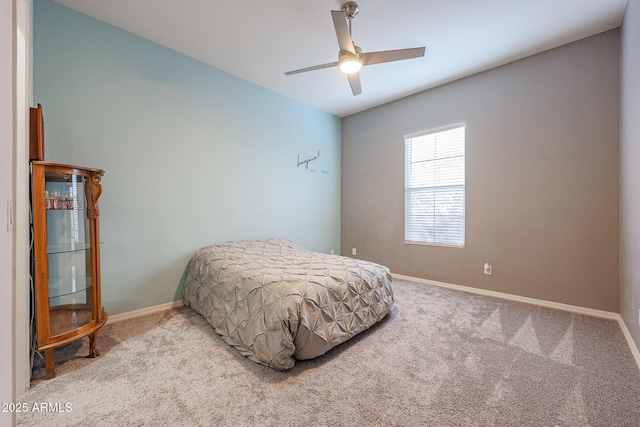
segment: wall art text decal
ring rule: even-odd
[[[300,156],[298,153],[297,163],[297,167],[304,165],[305,169],[308,169],[309,165],[310,162],[314,162],[318,160],[320,156],[320,151],[318,150],[316,155],[312,157],[309,157],[303,160],[300,160]]]

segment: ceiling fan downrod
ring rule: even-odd
[[[349,33],[352,34],[352,19],[358,14],[359,10],[357,3],[353,2],[347,2],[342,6],[342,10],[348,20]]]

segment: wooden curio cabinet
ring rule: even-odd
[[[35,300],[37,324],[37,349],[44,352],[46,369],[46,380],[55,377],[54,349],[86,336],[89,337],[90,357],[98,356],[96,342],[98,329],[104,325],[108,317],[101,304],[100,278],[99,221],[98,199],[102,190],[100,182],[104,170],[47,162],[35,161],[32,165],[32,189],[34,248]]]

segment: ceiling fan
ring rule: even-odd
[[[360,81],[359,72],[363,66],[415,58],[424,56],[425,51],[425,47],[403,49],[363,53],[359,47],[354,44],[351,34],[352,24],[352,19],[359,13],[359,6],[354,2],[348,2],[343,5],[341,10],[332,10],[331,13],[340,49],[338,61],[314,66],[287,72],[284,75],[290,75],[337,66],[342,72],[346,74],[354,96],[362,93]]]

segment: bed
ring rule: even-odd
[[[257,239],[220,243],[200,249],[190,261],[184,285],[183,303],[200,313],[225,341],[253,361],[281,370],[292,369],[296,360],[313,359],[372,326],[391,312],[394,303],[393,282],[388,268],[371,262],[309,251],[294,243],[279,239]]]

